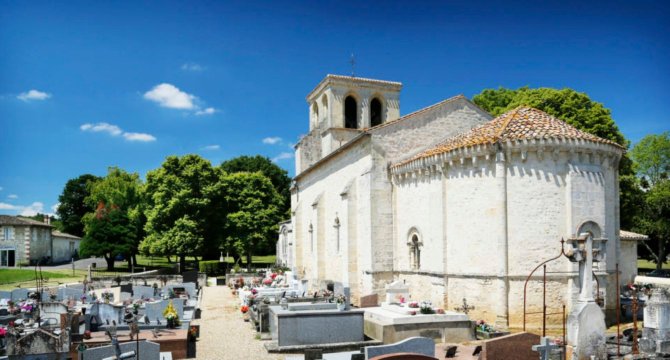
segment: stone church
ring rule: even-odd
[[[363,295],[377,294],[383,300],[384,286],[399,279],[408,285],[413,300],[429,300],[436,307],[452,310],[466,302],[475,308],[469,316],[504,326],[521,326],[523,320],[524,284],[529,273],[542,262],[561,255],[561,241],[588,231],[603,244],[603,260],[593,267],[599,286],[593,288],[608,315],[614,317],[616,305],[615,267],[622,255],[619,234],[618,164],[624,149],[615,143],[578,130],[556,118],[533,108],[521,107],[494,118],[461,94],[400,117],[401,83],[329,74],[307,96],[309,107],[309,131],[295,147],[295,177],[291,195],[291,220],[281,224],[277,257],[315,288],[335,280],[349,285],[355,306]],[[578,267],[563,256],[547,264],[547,311],[558,312],[566,304],[568,313],[579,292]],[[542,311],[542,269],[531,278],[528,287],[528,312]],[[527,321],[536,323],[542,319],[533,314]]]

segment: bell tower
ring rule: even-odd
[[[296,147],[296,174],[343,145],[365,130],[388,122],[396,119],[400,116],[399,99],[402,83],[387,81],[329,74],[308,94],[306,99],[309,106],[309,127],[310,133],[302,139]],[[312,154],[305,156],[307,142],[312,142],[309,150],[314,152],[315,142],[319,142],[319,154]],[[311,135],[314,139],[305,139]]]

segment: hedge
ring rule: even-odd
[[[223,275],[225,274],[226,264],[225,262],[220,262],[217,260],[208,260],[204,261],[199,261],[199,272],[205,273],[209,276]]]

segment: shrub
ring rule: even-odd
[[[199,272],[205,273],[209,276],[213,276],[225,274],[225,263],[220,262],[217,260],[209,260],[205,261],[199,261]]]

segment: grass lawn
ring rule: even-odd
[[[34,269],[0,269],[0,289],[5,290],[21,287],[35,287],[35,273]],[[82,280],[86,272],[82,270],[76,270],[74,276],[71,269],[66,270],[42,271],[42,276],[45,280],[45,286],[53,286],[65,283],[77,282]]]
[[[641,259],[638,259],[637,264],[638,262],[638,272],[641,274],[649,272],[656,269],[656,264],[650,261]],[[670,269],[670,265],[669,263],[665,263],[661,265],[663,269]]]

